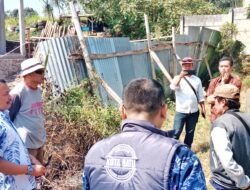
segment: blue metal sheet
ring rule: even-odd
[[[63,92],[71,86],[79,84],[86,76],[86,68],[83,60],[74,60],[68,61],[68,57],[71,53],[76,51],[80,46],[77,37],[63,37],[61,38],[53,38],[53,39],[41,42],[38,45],[38,50],[42,57],[45,59],[47,53],[49,52],[47,71],[46,76],[54,85],[53,93],[56,95],[60,92]]]

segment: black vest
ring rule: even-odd
[[[227,132],[230,141],[232,145],[233,158],[238,164],[242,166],[246,175],[250,176],[250,160],[249,162],[250,154],[250,137],[241,121],[234,116],[226,113],[217,119],[213,122],[212,129],[216,127],[220,127],[224,128]],[[212,174],[212,180],[218,184],[229,189],[237,189],[235,182],[229,177],[222,165],[214,150],[214,146],[211,140],[210,145],[210,166]],[[250,126],[250,115],[233,110],[244,119],[246,123]]]
[[[176,150],[181,144],[177,141],[166,136],[170,135],[164,131],[158,129],[148,122],[144,121],[140,121],[126,120],[122,126],[122,132],[109,138],[103,140],[95,144],[88,153],[85,160],[85,175],[89,176],[90,190],[129,190],[138,189],[136,190],[148,189],[167,190],[170,166],[171,166],[171,162]]]

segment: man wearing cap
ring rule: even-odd
[[[12,97],[12,104],[9,110],[11,119],[14,123],[17,128],[17,130],[28,149],[30,154],[34,156],[43,164],[43,150],[42,148],[46,140],[46,132],[44,126],[43,104],[42,97],[42,91],[39,85],[43,83],[44,79],[44,67],[40,61],[34,58],[25,60],[21,64],[21,75],[24,79],[21,83],[17,84],[14,88],[10,93]]]
[[[183,143],[187,144],[191,148],[194,136],[195,128],[199,115],[199,110],[198,106],[200,103],[202,115],[204,118],[206,113],[204,103],[203,90],[202,86],[201,81],[198,77],[193,74],[193,60],[191,57],[187,57],[182,60],[182,70],[179,75],[175,76],[173,80],[170,85],[170,88],[175,91],[176,101],[176,111],[174,121],[174,127],[175,131],[174,138],[178,140],[183,130],[184,124],[186,129],[186,135]]]
[[[206,190],[205,178],[199,160],[192,151],[175,139],[171,138],[171,132],[160,130],[166,118],[167,107],[164,101],[164,90],[160,83],[154,80],[140,78],[131,81],[125,88],[123,94],[123,104],[120,108],[121,114],[123,121],[121,124],[121,132],[117,134],[96,143],[90,150],[85,158],[84,173],[83,178],[84,190],[136,190],[158,190],[162,189],[175,190],[192,190],[197,189],[202,190]]]
[[[224,84],[216,87],[214,94],[215,100],[214,108],[215,112],[218,117],[212,122],[211,136],[210,151],[210,164],[212,176],[210,181],[214,188],[218,190],[225,190],[246,189],[250,190],[250,160],[249,162],[250,154],[250,115],[239,111],[240,106],[239,97],[240,99],[239,89],[235,85],[229,84]]]
[[[218,69],[220,73],[220,76],[216,77],[217,78],[212,79],[210,83],[206,93],[207,101],[211,106],[210,113],[210,117],[209,115],[210,121],[211,121],[215,120],[217,116],[216,115],[213,106],[214,108],[214,99],[213,94],[215,90],[216,87],[221,85],[224,84],[232,84],[236,86],[240,91],[242,84],[242,83],[239,77],[238,76],[234,76],[231,74],[233,67],[233,61],[231,57],[230,57],[225,56],[220,59]]]

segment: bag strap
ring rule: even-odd
[[[189,81],[189,80],[186,79],[186,77],[183,77],[185,81],[186,81],[193,91],[197,99],[198,104],[199,102],[199,101],[197,93],[194,88]]]
[[[250,129],[246,122],[242,119],[243,118],[239,116],[239,115],[232,111],[228,111],[225,113],[228,113],[234,116],[240,120],[244,126],[247,131],[249,136],[250,136]]]

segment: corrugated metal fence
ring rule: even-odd
[[[49,56],[47,70],[47,77],[59,86],[59,92],[62,92],[72,86],[79,84],[81,80],[87,77],[86,68],[83,59],[75,60],[69,60],[68,56],[77,51],[80,46],[77,37],[64,37],[60,38],[56,38],[38,43],[38,51],[44,59],[47,53]],[[92,62],[94,67],[103,80],[105,80],[114,91],[121,97],[124,86],[132,79],[140,77],[152,78],[151,66],[150,63],[151,61],[148,53],[134,55],[108,58],[104,59],[97,59]],[[105,54],[129,51],[142,49],[147,47],[147,42],[130,42],[128,38],[97,38],[89,37],[87,40],[87,46],[90,54]],[[175,71],[179,72],[180,68],[177,64],[174,69],[173,58],[173,54],[172,49],[161,50],[156,52],[168,72],[173,76]],[[194,56],[196,47],[183,45],[184,46],[177,46],[177,54],[182,58],[186,56]],[[197,36],[198,29],[197,32],[193,36],[181,35],[176,35],[176,42],[189,42],[196,41],[199,39],[194,39],[194,36]],[[104,104],[112,102],[112,101],[106,91],[99,84],[99,91]],[[208,43],[211,35],[207,34],[204,37]],[[153,41],[153,45],[159,43]]]

